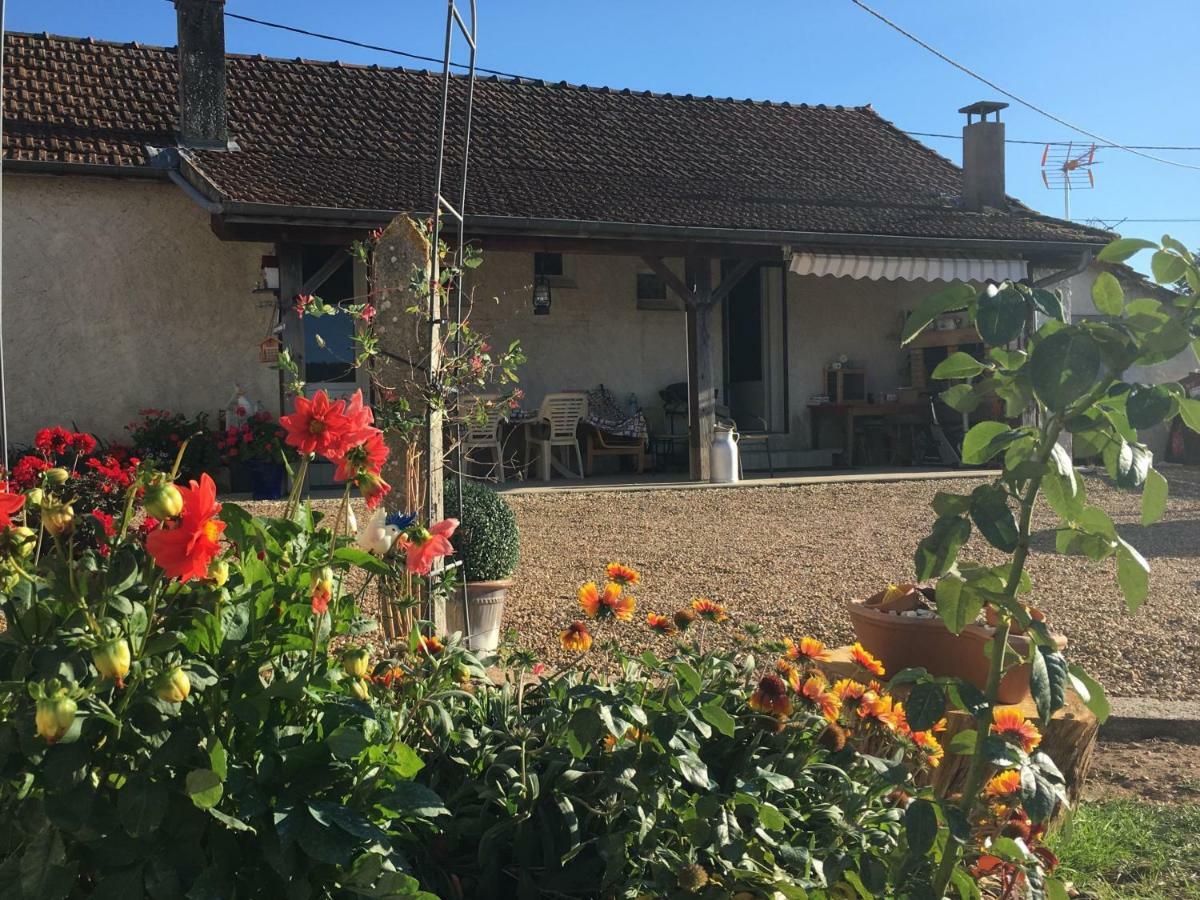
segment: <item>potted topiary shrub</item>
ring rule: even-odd
[[[466,635],[468,648],[478,652],[490,652],[497,649],[505,599],[518,559],[518,530],[514,513],[502,496],[479,481],[463,481],[462,502],[460,507],[457,482],[450,480],[445,489],[445,511],[447,516],[459,518],[460,524],[452,539],[456,555],[462,562],[466,588],[465,593],[447,603],[447,624],[450,632],[459,631]]]

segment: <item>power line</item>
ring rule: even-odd
[[[1200,171],[1200,166],[1159,157],[1138,149],[1123,145],[1076,125],[1005,89],[948,56],[860,0],[849,0],[854,4],[902,35],[952,66],[1012,100],[1057,123],[1109,146],[1158,162],[1182,168]]]
[[[1120,149],[1143,150],[1200,151],[1200,146],[1162,145],[1134,145],[1098,144],[1097,148],[1108,147],[1114,147]],[[1058,141],[1041,141],[1022,139],[1005,139],[1005,143],[1012,144],[1043,146],[1047,145],[1056,146],[1078,146],[1080,142]],[[936,133],[904,130],[904,133],[913,136],[950,139],[959,141],[963,139],[961,134]]]
[[[1117,221],[1123,223],[1200,223],[1200,218],[1133,218],[1111,217],[1102,217],[1094,216],[1084,221],[1092,222]]]

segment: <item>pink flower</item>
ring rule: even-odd
[[[367,302],[359,314],[362,321],[369,323],[375,318],[377,311],[375,307],[371,304]]]
[[[458,527],[459,520],[451,518],[435,524],[427,530],[423,528],[412,529],[400,538],[400,545],[405,549],[407,570],[413,574],[426,575],[431,571],[434,560],[454,553],[449,539]]]

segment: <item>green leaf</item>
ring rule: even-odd
[[[1180,407],[1179,414],[1185,425],[1193,431],[1200,432],[1200,399],[1182,398],[1177,399]]]
[[[918,683],[910,693],[904,705],[907,721],[913,731],[927,731],[945,715],[946,695],[941,685],[933,681]]]
[[[674,759],[680,772],[687,781],[704,790],[709,790],[712,786],[709,779],[707,768],[697,755],[690,749],[674,755]]]
[[[193,803],[197,808],[205,810],[215,806],[223,795],[224,786],[220,777],[216,772],[210,769],[195,769],[188,773],[185,780],[185,791],[190,797]]]
[[[1071,687],[1097,719],[1100,724],[1104,724],[1110,713],[1110,706],[1101,684],[1093,678],[1078,665],[1072,665],[1068,668]]]
[[[1144,444],[1127,442],[1122,438],[1119,443],[1110,444],[1103,454],[1106,465],[1118,486],[1127,489],[1141,487],[1152,465],[1153,457],[1151,452]]]
[[[169,797],[166,787],[161,783],[152,781],[142,776],[134,776],[129,779],[122,788],[117,797],[117,811],[122,827],[134,838],[145,837],[156,831],[162,821],[167,809]]]
[[[998,347],[989,348],[989,356],[999,364],[1003,369],[1010,370],[1017,370],[1026,362],[1028,355],[1024,350],[1014,350]]]
[[[929,799],[917,798],[911,802],[905,811],[905,826],[910,852],[921,858],[930,851],[936,837],[938,828],[936,811]]]
[[[1012,511],[1008,504],[1005,490],[995,485],[983,485],[972,493],[971,518],[977,529],[992,546],[1007,553],[1015,551],[1019,538],[1016,522]]]
[[[976,619],[983,605],[983,600],[968,586],[960,579],[954,576],[946,576],[938,582],[936,590],[937,611],[946,628],[955,634],[960,634],[965,627]]]
[[[1061,412],[1094,388],[1100,376],[1103,364],[1102,354],[1098,345],[1086,332],[1069,328],[1060,331],[1038,342],[1034,349],[1028,366],[1035,394],[1052,411]]]
[[[936,366],[930,377],[935,380],[949,380],[971,378],[976,376],[985,371],[985,367],[977,360],[968,354],[960,351],[951,354]]]
[[[381,805],[405,817],[428,819],[451,815],[442,798],[432,790],[424,785],[413,782],[404,781],[399,783],[381,800]]]
[[[955,734],[951,739],[946,749],[948,753],[955,755],[966,756],[973,755],[977,734],[976,729],[967,729]]]
[[[1020,335],[1025,325],[1029,311],[1024,295],[1013,287],[1004,287],[993,295],[986,292],[979,298],[976,312],[975,323],[980,335],[987,344],[995,346],[1008,344]]]
[[[332,554],[334,559],[360,568],[372,574],[386,577],[392,573],[392,568],[380,559],[367,552],[355,547],[341,547]]]
[[[1056,444],[1051,458],[1047,463],[1041,489],[1052,509],[1067,523],[1074,522],[1084,509],[1086,498],[1082,490],[1082,483],[1076,476],[1068,456],[1061,446]]]
[[[1171,414],[1174,403],[1172,394],[1162,385],[1135,385],[1129,393],[1126,402],[1126,412],[1130,425],[1138,430],[1150,428],[1160,423]]]
[[[1164,250],[1159,250],[1153,254],[1151,261],[1151,269],[1154,279],[1160,284],[1173,284],[1182,278],[1187,267],[1187,263],[1179,256]]]
[[[939,396],[942,402],[957,412],[966,413],[972,412],[979,406],[981,399],[973,386],[969,384],[957,384],[942,392]]]
[[[1003,422],[983,421],[973,426],[964,437],[962,455],[963,462],[972,465],[980,465],[986,462],[1020,435]]]
[[[1124,297],[1123,290],[1117,278],[1108,272],[1101,272],[1094,281],[1091,292],[1094,305],[1100,313],[1110,316],[1120,316],[1124,309]]]
[[[1098,261],[1117,263],[1122,262],[1144,249],[1155,249],[1157,245],[1150,241],[1132,238],[1120,238],[1115,240],[1102,249],[1097,257]]]
[[[902,333],[901,346],[906,345],[919,334],[938,316],[946,312],[964,309],[977,293],[966,283],[956,283],[939,292],[923,298],[907,319]]]
[[[675,665],[675,671],[680,680],[686,684],[691,690],[693,694],[697,693],[701,690],[702,684],[702,680],[700,674],[689,663],[681,661]]]
[[[1034,289],[1031,296],[1034,304],[1042,313],[1059,322],[1066,322],[1064,307],[1060,293],[1056,291],[1049,291],[1042,289]]]
[[[1118,581],[1125,599],[1127,610],[1131,613],[1135,613],[1149,594],[1149,564],[1141,554],[1123,539],[1118,539],[1117,556],[1117,569]]]
[[[700,708],[700,714],[703,719],[727,737],[733,737],[736,729],[736,720],[716,701]]]
[[[1156,470],[1152,468],[1148,471],[1143,487],[1141,505],[1141,523],[1147,526],[1153,524],[1159,520],[1166,510],[1169,488],[1167,480]]]
[[[914,556],[914,564],[917,579],[921,581],[945,574],[953,565],[960,549],[970,536],[970,526],[966,519],[959,517],[943,517],[936,520],[931,534],[920,542]]]
[[[931,505],[939,517],[944,516],[958,516],[967,514],[971,506],[971,496],[948,493],[939,491],[935,495]]]
[[[1046,900],[1070,900],[1070,895],[1064,884],[1056,878],[1051,878],[1046,880],[1043,890],[1045,894]]]

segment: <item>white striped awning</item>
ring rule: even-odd
[[[831,253],[819,253],[796,251],[791,256],[790,271],[797,274],[879,280],[987,282],[991,281],[1019,280],[1027,276],[1027,264],[1024,260],[915,256],[890,256],[869,254]]]

